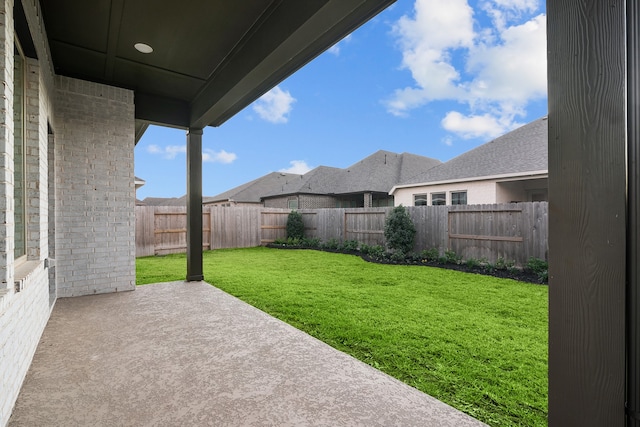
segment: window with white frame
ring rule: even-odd
[[[14,49],[14,92],[13,90],[14,151],[14,260],[19,261],[26,259],[26,252],[27,220],[26,211],[26,145],[25,122],[26,76],[26,62],[24,54],[16,36],[16,41]]]
[[[446,205],[446,193],[442,192],[438,192],[440,193],[431,193],[431,205],[434,206],[442,205]]]
[[[428,194],[415,194],[414,197],[414,206],[425,206],[428,204],[427,195]]]
[[[455,192],[451,192],[451,204],[454,205],[466,205],[467,203],[467,191],[457,191]]]

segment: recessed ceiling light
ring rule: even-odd
[[[134,46],[135,49],[142,53],[147,54],[151,53],[153,52],[153,48],[147,44],[143,43],[136,43]]]

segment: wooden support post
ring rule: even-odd
[[[624,2],[613,3],[596,0],[547,0],[549,111],[549,426],[623,426],[625,422],[625,339],[626,219],[626,22]]]
[[[187,243],[187,281],[199,281],[204,280],[203,270],[202,247],[202,235],[203,231],[202,210],[202,140],[203,130],[190,128],[187,134]]]
[[[628,186],[628,225],[627,240],[627,332],[627,388],[626,399],[627,427],[640,427],[640,27],[640,6],[637,1],[627,1],[627,80],[628,106],[627,120]]]

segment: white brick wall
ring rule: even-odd
[[[5,296],[5,307],[0,307],[0,426],[6,425],[26,374],[30,365],[41,335],[48,320],[50,311],[49,303],[47,271],[43,268],[44,263],[39,263],[36,269],[32,271],[21,292]]]
[[[5,289],[10,289],[13,282],[13,235],[14,231],[13,188],[13,176],[14,172],[13,165],[14,143],[13,112],[13,68],[14,64],[13,1],[9,0],[0,1],[0,63],[4,66],[0,67],[0,112],[0,138],[0,260],[0,293]]]
[[[133,93],[129,91],[81,81],[53,76],[37,0],[24,2],[25,11],[40,60],[27,60],[26,160],[27,194],[27,263],[16,271],[13,256],[14,205],[13,200],[13,0],[0,0],[0,79],[0,119],[4,125],[0,127],[0,426],[6,425],[50,313],[55,294],[50,295],[49,276],[52,271],[44,268],[49,253],[50,235],[49,218],[56,218],[56,242],[60,250],[55,252],[57,263],[58,296],[72,296],[135,289],[134,183],[133,167],[134,123]],[[51,152],[56,179],[49,186],[49,125],[53,128],[55,145]],[[14,290],[14,278],[25,274],[20,293]],[[49,193],[51,187],[58,191]]]
[[[131,91],[64,77],[56,77],[56,109],[55,150],[57,203],[56,216],[56,260],[58,296],[64,297],[129,290],[135,289],[135,229],[134,136],[135,129],[133,95]]]
[[[47,256],[48,241],[47,230],[48,199],[47,170],[47,120],[50,110],[50,100],[43,82],[46,76],[42,75],[38,61],[27,59],[26,90],[26,167],[25,172],[27,181],[27,263],[15,270],[13,255],[13,208],[13,137],[14,133],[13,120],[13,0],[0,0],[0,61],[4,66],[0,68],[0,78],[3,83],[0,87],[0,118],[4,124],[0,129],[0,275],[1,283],[0,288],[0,426],[6,425],[50,313],[48,270],[44,269],[44,260]],[[14,283],[16,277],[22,277],[20,293],[15,291]]]

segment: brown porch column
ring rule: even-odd
[[[186,154],[187,162],[187,274],[186,281],[200,281],[204,279],[203,271],[202,248],[202,141],[203,129],[190,128],[187,134],[187,150]]]
[[[628,163],[628,208],[627,299],[627,393],[626,397],[627,421],[627,427],[640,427],[640,27],[640,4],[636,1],[627,1],[627,78],[628,98],[627,130],[628,139],[627,143]]]
[[[626,28],[625,2],[604,2],[600,0],[547,0],[549,111],[549,422],[549,426],[625,426],[625,293],[627,244],[626,221],[626,130]]]

